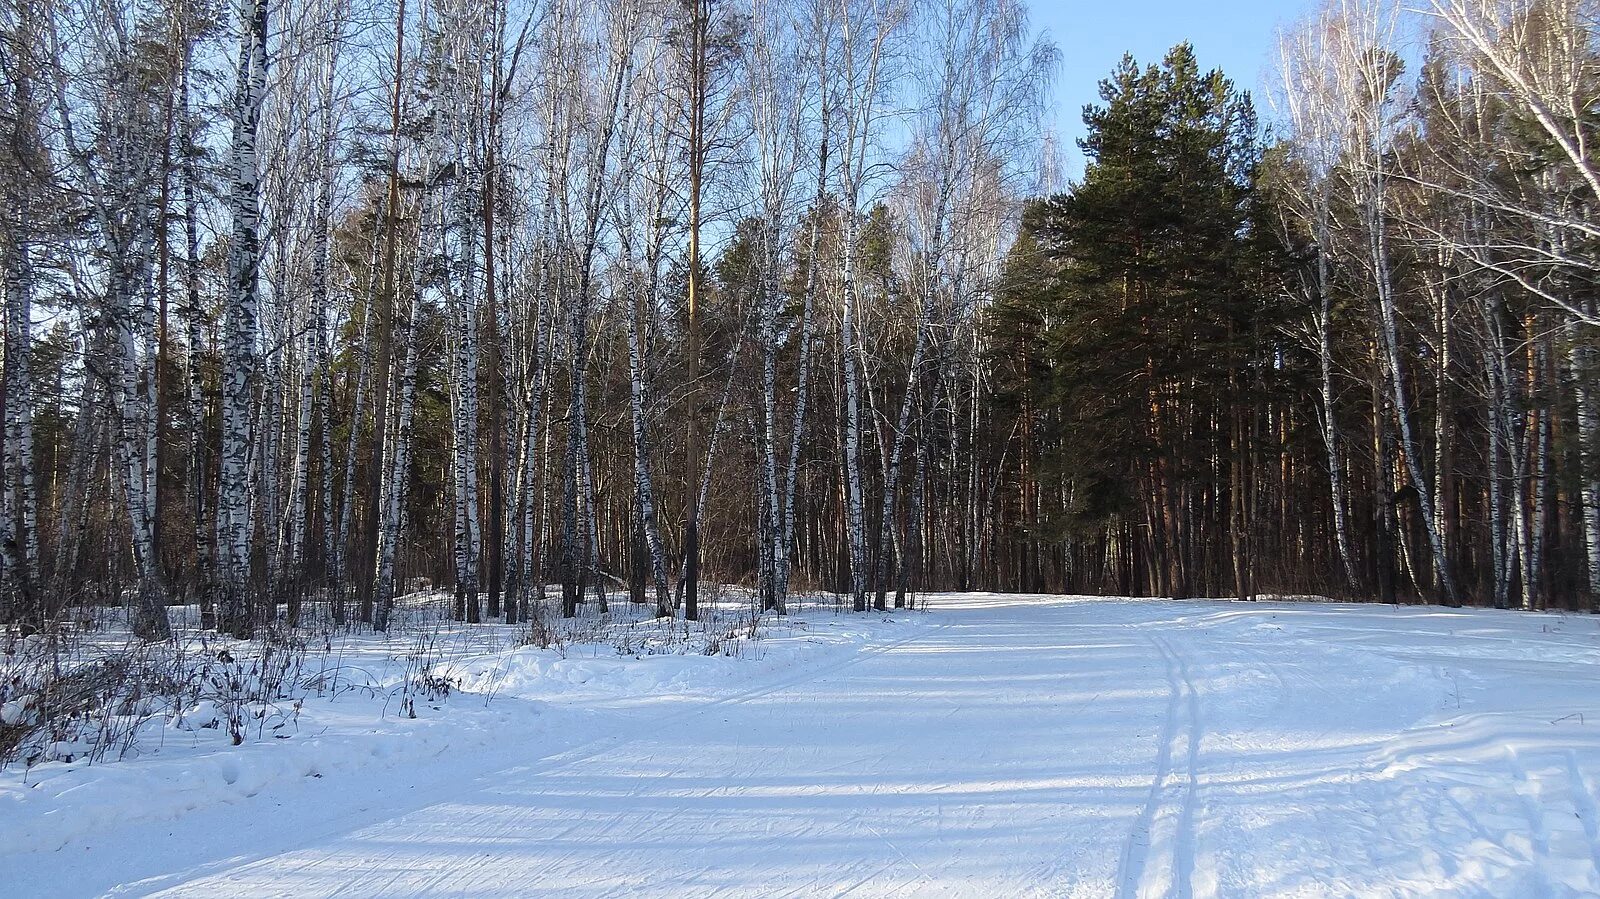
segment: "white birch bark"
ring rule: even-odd
[[[1375,289],[1383,364],[1406,471],[1417,496],[1420,517],[1428,540],[1435,580],[1446,603],[1459,603],[1460,596],[1445,549],[1434,501],[1435,492],[1424,471],[1422,448],[1415,434],[1410,393],[1402,360],[1397,305],[1389,239],[1388,190],[1391,119],[1398,68],[1388,48],[1396,14],[1384,0],[1347,0],[1342,30],[1338,31],[1338,57],[1346,82],[1340,90],[1353,115],[1360,169],[1357,200],[1361,212],[1368,269]]]
[[[537,550],[543,539],[542,517],[543,497],[541,472],[549,456],[547,413],[550,397],[551,370],[547,360],[553,341],[551,330],[554,326],[551,297],[547,285],[552,275],[547,247],[540,255],[542,272],[536,294],[536,318],[532,330],[529,350],[531,357],[531,388],[525,407],[518,492],[521,512],[521,540],[518,569],[519,585],[518,593],[519,615],[524,618],[531,614],[535,603],[542,602],[544,577]]]
[[[606,201],[615,188],[610,160],[619,127],[623,124],[625,91],[633,73],[639,36],[636,32],[639,11],[633,3],[624,3],[612,11],[606,62],[606,98],[599,114],[589,161],[584,167],[582,231],[576,238],[575,280],[566,305],[569,396],[563,520],[562,557],[564,603],[563,616],[572,617],[589,578],[593,578],[602,613],[607,599],[600,578],[588,428],[587,388],[585,378],[594,275]]]
[[[774,594],[778,602],[786,604],[792,572],[787,555],[795,540],[796,515],[796,494],[809,404],[815,327],[815,312],[819,267],[822,261],[819,255],[819,235],[827,177],[827,116],[824,110],[823,121],[824,134],[819,149],[816,191],[810,211],[811,223],[800,323],[800,345],[796,371],[795,400],[791,423],[781,505],[781,529],[777,540],[778,552],[774,560],[776,575]]]
[[[359,363],[353,386],[352,408],[344,458],[336,534],[329,563],[331,587],[334,593],[332,600],[332,616],[335,623],[345,624],[347,612],[346,600],[350,590],[348,564],[354,512],[354,499],[357,487],[356,465],[361,434],[366,422],[369,393],[372,389],[372,353],[359,352]],[[375,293],[378,288],[379,240],[378,219],[374,219],[373,232],[367,260],[368,275],[358,346],[364,348],[370,346],[374,315]]]
[[[1309,221],[1315,257],[1314,294],[1316,309],[1312,322],[1318,362],[1319,430],[1329,473],[1330,505],[1337,553],[1346,589],[1356,590],[1356,572],[1350,545],[1343,461],[1341,457],[1334,372],[1333,333],[1333,245],[1332,213],[1334,173],[1345,153],[1349,130],[1345,125],[1346,112],[1341,101],[1341,86],[1330,68],[1331,36],[1326,13],[1305,27],[1282,38],[1279,47],[1283,105],[1291,131],[1290,146],[1302,161],[1309,182],[1303,195],[1293,197],[1303,218]]]
[[[0,587],[0,621],[23,620],[37,626],[43,623],[37,490],[35,480],[33,415],[35,402],[31,364],[36,219],[43,210],[34,198],[46,163],[50,161],[38,139],[45,115],[35,81],[39,76],[31,57],[35,45],[42,44],[39,20],[19,21],[15,14],[0,16],[13,45],[0,50],[0,64],[8,77],[0,88],[0,121],[10,122],[5,150],[0,152],[0,198],[7,208],[0,240],[0,341],[0,404],[3,408],[3,451],[0,455]]]
[[[199,211],[193,125],[190,109],[192,46],[186,46],[180,75],[179,118],[180,161],[179,172],[184,213],[184,292],[183,315],[186,335],[185,386],[188,505],[195,548],[195,589],[204,627],[215,627],[214,519],[206,499],[211,495],[209,442],[207,431],[204,373],[201,364],[207,318],[201,299],[201,264],[199,234]]]
[[[290,551],[286,561],[292,582],[289,610],[291,627],[299,623],[300,599],[309,585],[311,519],[315,513],[322,521],[321,565],[326,569],[331,541],[331,464],[329,397],[331,377],[326,334],[334,297],[330,272],[334,222],[333,199],[338,162],[335,156],[335,129],[338,99],[334,90],[342,19],[335,14],[320,61],[320,131],[315,159],[319,171],[312,215],[311,268],[308,290],[309,301],[303,315],[304,341],[293,476],[294,491],[289,519]],[[318,490],[311,491],[312,453],[318,457]]]
[[[779,459],[778,354],[794,329],[782,323],[787,299],[780,286],[785,250],[794,229],[794,195],[803,160],[803,117],[813,98],[814,85],[826,81],[821,71],[827,56],[826,40],[814,39],[820,74],[815,80],[806,74],[807,41],[800,34],[801,25],[780,3],[758,2],[752,6],[752,35],[748,58],[748,107],[757,160],[756,184],[759,200],[758,326],[761,361],[760,411],[755,427],[759,472],[758,508],[759,586],[763,608],[786,614],[790,540],[783,524],[788,512],[781,485]],[[804,297],[800,327],[802,346],[797,392],[806,389],[812,297]],[[803,419],[804,398],[797,396],[797,419]],[[813,232],[822,210],[813,208]],[[826,101],[823,97],[820,111],[826,120]],[[819,170],[819,184],[827,174]]]
[[[416,242],[408,288],[409,300],[403,343],[403,357],[398,385],[398,404],[385,439],[374,577],[372,626],[376,632],[388,630],[396,597],[395,570],[398,545],[405,533],[411,479],[412,423],[416,404],[422,303],[422,294],[429,285],[429,272],[443,240],[446,211],[440,183],[445,166],[440,166],[443,116],[440,100],[435,100],[430,116],[429,144],[424,153],[418,178],[421,195]]]
[[[33,288],[31,243],[27,238],[26,205],[20,197],[12,197],[15,211],[9,224],[10,239],[3,248],[4,281],[3,378],[0,394],[4,399],[4,475],[0,479],[0,560],[14,607],[6,610],[7,597],[0,596],[0,618],[36,619],[42,609],[36,608],[39,579],[39,549],[33,442],[33,389],[29,360],[32,344],[32,302]]]
[[[266,0],[239,0],[240,39],[235,76],[229,205],[233,220],[228,262],[229,290],[224,314],[221,468],[218,505],[219,558],[221,597],[221,626],[241,637],[250,632],[253,610],[249,602],[252,536],[250,458],[252,450],[251,414],[257,365],[260,193],[257,160],[257,132],[265,86],[267,10]]]
[[[1346,589],[1356,589],[1356,575],[1350,543],[1343,461],[1341,457],[1337,415],[1337,396],[1333,377],[1334,369],[1331,270],[1329,254],[1328,203],[1325,193],[1319,199],[1317,211],[1318,244],[1316,268],[1318,310],[1315,323],[1318,360],[1318,387],[1320,402],[1320,430],[1329,472],[1330,500],[1337,552]]]
[[[443,287],[451,329],[452,466],[454,527],[453,552],[456,586],[455,616],[475,624],[481,620],[479,581],[482,546],[478,451],[479,409],[479,262],[483,180],[479,152],[484,93],[482,68],[488,24],[480,18],[484,10],[471,4],[445,3],[438,8],[438,40],[442,83],[436,87],[447,107],[435,118],[445,126],[450,156],[448,172],[451,202],[441,209],[440,227],[450,275]]]
[[[669,182],[669,147],[665,134],[651,134],[648,150],[654,175],[648,192],[647,207],[650,219],[645,231],[645,288],[640,296],[629,295],[630,409],[633,430],[636,512],[655,595],[655,613],[658,618],[672,618],[674,609],[667,571],[666,551],[660,528],[658,503],[648,433],[649,417],[646,411],[649,347],[657,310],[661,307],[661,274],[666,236],[667,204],[671,189]],[[647,127],[649,120],[641,115],[640,122]],[[665,116],[665,111],[658,108],[657,115]]]
[[[411,463],[412,423],[415,408],[418,376],[421,299],[425,281],[424,269],[434,250],[437,237],[436,198],[432,167],[424,166],[422,211],[419,217],[419,234],[409,293],[408,312],[404,327],[403,358],[398,386],[399,399],[388,437],[385,441],[386,453],[380,497],[378,540],[374,592],[373,629],[380,632],[388,630],[395,598],[395,566],[398,545],[403,536],[406,524],[406,505],[409,495]]]
[[[404,354],[398,387],[399,399],[390,438],[385,444],[388,450],[383,473],[374,594],[373,629],[379,632],[388,630],[395,598],[395,568],[397,549],[405,528],[405,507],[409,494],[411,462],[411,425],[415,406],[418,360],[418,319],[420,315],[420,288],[413,285],[404,337]]]
[[[1590,343],[1579,332],[1581,326],[1574,321],[1567,325],[1568,341],[1567,366],[1571,374],[1577,414],[1580,466],[1579,498],[1590,611],[1600,611],[1600,412],[1594,384],[1597,373]]]
[[[655,589],[657,617],[672,617],[673,610],[666,572],[665,555],[658,524],[654,484],[651,469],[645,406],[645,366],[644,347],[646,322],[640,311],[641,301],[653,310],[657,301],[655,290],[657,279],[653,267],[648,279],[649,287],[641,296],[626,296],[629,314],[628,337],[630,389],[629,395],[630,419],[633,443],[633,468],[636,509],[647,554],[652,581]]]
[[[1489,501],[1489,533],[1491,548],[1492,598],[1495,608],[1507,608],[1510,589],[1511,556],[1505,512],[1504,461],[1506,455],[1504,447],[1505,388],[1496,320],[1499,314],[1498,301],[1490,293],[1482,302],[1488,335],[1483,348],[1483,362],[1489,387],[1486,407],[1488,426],[1488,447],[1487,470]]]
[[[153,237],[152,199],[154,179],[156,118],[151,101],[133,81],[134,42],[123,19],[112,16],[89,50],[106,82],[98,98],[101,125],[93,152],[80,140],[75,118],[81,112],[72,95],[67,71],[58,68],[53,86],[59,137],[105,245],[105,303],[95,323],[104,328],[112,422],[112,474],[129,521],[130,546],[137,583],[133,596],[131,623],[137,637],[161,640],[171,635],[151,513],[146,450],[152,410],[138,384],[147,353],[138,346],[141,291],[149,286]],[[52,19],[49,40],[54,59],[65,60],[58,23]]]

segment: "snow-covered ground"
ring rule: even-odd
[[[94,765],[50,763],[0,776],[0,895],[371,896],[899,895],[1022,896],[1579,896],[1600,892],[1600,618],[1436,608],[964,595],[931,597],[932,613],[852,616],[815,609],[724,656],[620,654],[612,643],[576,644],[558,652],[517,646],[494,627],[446,631],[454,646],[438,663],[457,686],[447,700],[418,699],[416,719],[398,715],[382,689],[305,703],[287,740],[269,733],[235,748],[215,734],[169,727],[165,743],[133,760]]]

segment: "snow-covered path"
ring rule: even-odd
[[[485,771],[365,809],[325,809],[327,825],[253,841],[248,825],[200,847],[192,865],[167,876],[138,879],[118,891],[130,895],[793,896],[913,896],[1586,895],[1600,892],[1600,618],[1433,609],[965,596],[938,598],[932,620],[897,639],[794,671],[779,681],[668,713],[635,715],[609,735],[536,761]]]

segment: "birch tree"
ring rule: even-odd
[[[9,127],[0,156],[0,198],[9,212],[0,228],[0,265],[3,269],[3,327],[0,331],[0,417],[3,421],[3,475],[0,479],[0,566],[6,585],[0,599],[0,621],[24,620],[36,627],[42,623],[38,499],[34,477],[33,388],[29,357],[32,352],[35,236],[36,223],[46,216],[44,172],[51,166],[42,138],[46,96],[40,83],[40,67],[33,56],[44,41],[40,21],[15,4],[0,5],[0,117]]]
[[[874,582],[875,608],[883,609],[889,584],[902,462],[912,431],[912,416],[919,403],[932,405],[927,389],[930,361],[947,359],[960,301],[974,275],[994,277],[998,253],[967,255],[959,244],[965,228],[979,228],[985,213],[1006,205],[1008,188],[1020,183],[1016,166],[1029,160],[1021,153],[1034,142],[1044,92],[1055,63],[1051,44],[1029,40],[1026,8],[1011,0],[943,0],[930,5],[920,58],[937,61],[937,74],[926,78],[910,157],[905,164],[906,217],[914,237],[907,279],[919,296],[907,381],[887,449]],[[971,272],[964,263],[988,262],[988,272]]]
[[[1600,236],[1587,213],[1600,199],[1600,171],[1587,122],[1599,63],[1593,45],[1600,12],[1589,0],[1437,0],[1428,7],[1448,45],[1468,71],[1478,109],[1491,100],[1530,125],[1550,148],[1530,148],[1521,163],[1545,168],[1537,185],[1515,184],[1510,191],[1485,168],[1446,168],[1444,177],[1425,179],[1428,187],[1466,200],[1481,210],[1480,218],[1495,217],[1520,224],[1518,236],[1503,228],[1436,235],[1449,249],[1554,308],[1569,333],[1566,363],[1576,396],[1578,444],[1581,464],[1579,497],[1590,602],[1600,609],[1600,441],[1600,419],[1595,411],[1595,377],[1592,342],[1586,333],[1600,323],[1595,304],[1566,290],[1572,279],[1592,277],[1596,268],[1590,255],[1572,250]],[[1496,149],[1517,153],[1502,140]]]
[[[1317,355],[1319,431],[1329,474],[1330,509],[1340,568],[1347,588],[1356,587],[1356,568],[1351,548],[1337,412],[1338,396],[1335,386],[1333,299],[1333,220],[1337,170],[1347,157],[1345,114],[1329,42],[1333,39],[1330,9],[1326,8],[1295,31],[1279,37],[1279,66],[1282,83],[1281,103],[1290,133],[1289,142],[1305,186],[1301,189],[1286,185],[1285,198],[1301,220],[1310,222],[1312,270],[1300,279],[1314,300],[1308,331]]]
[[[159,106],[148,85],[133,77],[140,61],[134,31],[143,24],[127,9],[95,1],[70,11],[78,18],[53,17],[49,44],[57,65],[54,75],[54,105],[63,150],[76,177],[76,187],[89,206],[102,244],[104,303],[92,318],[109,330],[104,345],[113,414],[113,468],[129,525],[131,554],[136,575],[132,621],[134,633],[147,639],[164,639],[171,632],[164,607],[165,587],[157,551],[148,447],[154,409],[140,383],[150,376],[151,335],[147,333],[151,318],[140,313],[148,304],[154,240],[152,211],[157,176]],[[77,26],[88,47],[84,62],[95,75],[71,72],[66,66],[65,30]],[[80,131],[79,118],[89,119]]]
[[[866,611],[869,566],[862,467],[862,347],[859,335],[859,284],[860,220],[877,159],[874,155],[886,114],[888,72],[897,39],[907,20],[907,8],[897,4],[864,4],[848,0],[840,0],[834,13],[838,22],[838,103],[840,156],[837,188],[842,204],[842,234],[838,260],[839,306],[839,360],[843,389],[842,431],[843,455],[842,466],[846,511],[846,537],[851,575],[850,590],[854,611]]]
[[[1383,4],[1343,0],[1335,28],[1338,68],[1344,83],[1341,98],[1352,112],[1353,156],[1359,160],[1354,188],[1365,230],[1365,252],[1376,299],[1382,359],[1405,467],[1416,495],[1431,554],[1434,574],[1446,601],[1456,605],[1460,600],[1450,562],[1446,555],[1432,485],[1423,468],[1424,453],[1415,430],[1411,392],[1402,358],[1393,263],[1389,243],[1388,210],[1389,161],[1397,105],[1396,84],[1402,68],[1398,57],[1390,50],[1396,12]]]
[[[228,201],[232,224],[228,261],[229,291],[224,317],[221,475],[218,500],[219,568],[221,592],[220,625],[240,637],[251,633],[253,610],[250,603],[252,524],[250,498],[251,413],[254,399],[254,378],[258,360],[257,343],[260,195],[256,140],[266,80],[267,4],[264,0],[241,0],[238,10],[239,35],[232,111],[231,177]]]

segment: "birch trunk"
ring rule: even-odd
[[[165,587],[161,577],[150,504],[146,495],[150,483],[146,473],[145,437],[148,432],[147,405],[139,384],[141,366],[135,337],[137,321],[130,294],[137,279],[123,276],[112,287],[113,302],[110,317],[113,334],[116,385],[113,394],[118,426],[114,443],[116,471],[120,481],[130,522],[130,541],[137,581],[132,613],[132,626],[136,635],[146,639],[164,639],[171,635],[165,608]],[[141,265],[141,255],[136,255],[133,262],[122,264],[124,268]]]
[[[390,449],[384,462],[379,519],[375,582],[373,592],[373,629],[380,632],[388,630],[395,598],[395,565],[398,545],[405,528],[405,508],[409,493],[411,461],[411,428],[416,396],[418,365],[418,338],[422,283],[421,271],[413,273],[404,338],[404,353],[399,384],[399,398],[392,430],[385,442]],[[429,208],[434,191],[431,187],[425,190],[416,265],[420,270],[432,249]]]
[[[265,85],[267,14],[267,0],[240,0],[241,39],[237,57],[233,121],[232,164],[229,203],[234,224],[229,249],[229,290],[224,323],[221,470],[218,507],[222,597],[220,626],[241,638],[249,635],[253,622],[249,600],[252,535],[249,465],[251,449],[250,416],[257,363],[257,341],[260,193],[257,166],[257,131]]]
[[[1510,587],[1509,561],[1504,510],[1503,485],[1503,403],[1504,389],[1498,358],[1499,353],[1493,336],[1495,329],[1490,325],[1491,342],[1485,344],[1485,369],[1489,383],[1489,393],[1487,405],[1488,431],[1488,448],[1487,471],[1489,498],[1489,531],[1492,565],[1492,595],[1495,608],[1507,608]],[[1497,311],[1491,306],[1488,315],[1496,315]]]
[[[1594,388],[1595,375],[1594,352],[1577,322],[1569,322],[1567,363],[1571,376],[1576,403],[1580,465],[1579,493],[1588,591],[1588,604],[1591,612],[1600,613],[1600,412],[1595,408],[1600,399]]]
[[[776,281],[778,254],[776,228],[768,226],[764,250],[761,305],[762,382],[760,419],[757,428],[757,445],[760,456],[761,476],[759,511],[760,587],[762,607],[785,615],[787,611],[786,598],[778,589],[782,579],[779,570],[788,568],[787,555],[780,522],[780,505],[776,441],[777,423],[777,305],[780,301]]]
[[[455,538],[454,545],[457,617],[472,623],[481,621],[478,577],[481,549],[477,436],[479,416],[476,270],[476,225],[480,213],[470,195],[459,202],[457,225],[462,234],[460,251],[461,277],[459,290],[447,291],[453,296],[455,337],[453,398],[455,510]]]
[[[39,628],[45,621],[40,579],[38,504],[34,458],[34,388],[31,370],[35,230],[40,211],[30,193],[45,157],[37,134],[44,116],[34,91],[38,74],[31,58],[32,44],[43,44],[36,21],[30,21],[24,4],[21,22],[13,18],[7,32],[15,47],[5,53],[7,82],[0,86],[0,119],[9,119],[7,171],[0,189],[5,206],[5,232],[0,249],[0,304],[0,355],[3,359],[3,378],[0,382],[0,418],[3,422],[0,474],[0,622],[20,620]]]
[[[1316,211],[1318,312],[1315,326],[1317,331],[1319,388],[1321,404],[1321,431],[1330,478],[1330,500],[1337,552],[1346,589],[1357,590],[1355,568],[1350,545],[1343,462],[1340,455],[1337,422],[1337,395],[1334,385],[1331,266],[1330,259],[1329,198],[1325,191],[1319,195]]]
[[[354,513],[354,500],[356,489],[356,467],[360,437],[366,421],[366,411],[372,378],[372,353],[359,352],[360,359],[354,385],[348,437],[345,447],[344,465],[337,523],[337,532],[329,562],[332,597],[332,618],[336,624],[345,624],[348,615],[346,600],[349,590],[348,563]],[[379,238],[375,219],[373,236],[369,246],[367,287],[358,346],[365,348],[370,345],[376,299]],[[381,458],[373,460],[374,467],[381,467]],[[381,438],[375,437],[373,442],[381,444]]]
[[[815,303],[818,286],[820,221],[826,188],[828,160],[827,111],[824,104],[823,119],[823,136],[819,147],[817,181],[811,209],[811,222],[800,324],[800,346],[796,372],[795,403],[790,431],[782,507],[782,528],[779,540],[783,559],[775,562],[777,573],[776,596],[786,603],[791,575],[786,553],[794,546],[796,515],[796,492],[808,409],[815,328]]]
[[[1446,603],[1459,606],[1460,597],[1443,544],[1431,486],[1422,468],[1421,448],[1413,433],[1412,414],[1400,351],[1397,314],[1391,273],[1386,223],[1381,207],[1385,201],[1381,160],[1372,175],[1372,192],[1366,199],[1366,221],[1367,243],[1378,296],[1380,331],[1387,377],[1407,473],[1416,492],[1422,522],[1430,547],[1434,571]]]
[[[186,49],[180,79],[179,133],[182,146],[179,170],[184,211],[185,268],[184,314],[187,340],[185,392],[188,426],[186,435],[188,499],[195,550],[195,589],[203,626],[216,627],[214,542],[215,524],[207,499],[210,494],[210,443],[206,438],[207,431],[205,386],[201,358],[205,338],[206,314],[202,306],[197,186],[194,158],[196,152],[190,112],[190,75],[192,50]]]
[[[405,505],[409,493],[411,442],[411,421],[415,403],[417,372],[417,317],[420,313],[419,291],[413,290],[405,336],[404,357],[399,385],[400,395],[395,418],[395,426],[388,442],[390,450],[385,466],[379,532],[376,581],[374,591],[373,629],[381,633],[389,628],[395,597],[395,567],[397,547],[405,526]]]
[[[637,513],[656,595],[656,616],[664,618],[674,615],[667,580],[664,553],[657,519],[655,495],[649,460],[644,403],[643,323],[639,311],[639,298],[628,297],[629,318],[628,327],[630,389],[630,414],[632,427],[634,476]]]
[[[535,494],[539,487],[540,460],[547,456],[538,451],[545,418],[544,413],[548,399],[549,367],[546,362],[546,348],[552,343],[545,338],[551,325],[549,280],[552,276],[547,248],[536,249],[539,260],[535,303],[536,315],[529,341],[530,388],[523,403],[523,420],[519,436],[519,458],[516,492],[518,514],[516,562],[507,575],[507,589],[518,609],[518,616],[525,620],[533,613],[535,580],[540,582],[542,595],[542,576],[536,561],[536,549],[541,539],[535,510],[540,504]],[[550,221],[548,202],[545,220]]]
[[[4,248],[4,280],[3,383],[0,387],[0,405],[3,409],[4,429],[3,475],[0,479],[0,566],[9,596],[0,595],[0,621],[19,620],[41,625],[37,594],[39,554],[33,440],[33,390],[29,361],[32,344],[32,301],[33,285],[30,242],[26,238],[25,206],[15,197],[13,220],[9,223],[12,239]]]

